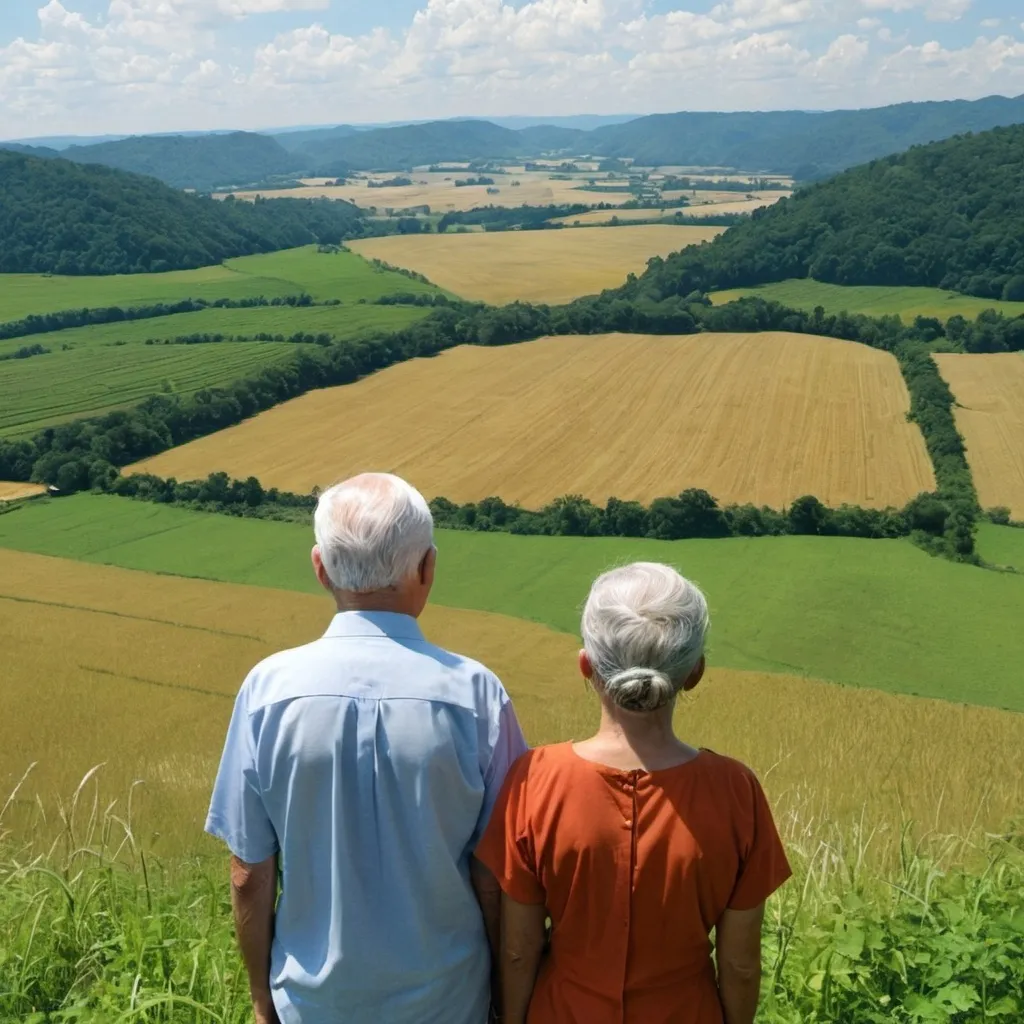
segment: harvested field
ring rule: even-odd
[[[43,485],[5,481],[0,481],[0,502],[12,501],[45,493],[47,488]]]
[[[241,479],[254,474],[264,485],[305,493],[368,467],[394,471],[414,481],[425,493],[464,502],[492,495],[536,509],[559,495],[577,493],[603,503],[609,496],[646,501],[690,487],[704,487],[721,501],[782,506],[809,492],[832,506],[850,502],[877,507],[902,504],[935,483],[920,431],[905,420],[910,400],[893,356],[855,343],[784,333],[663,337],[620,335],[551,338],[500,348],[461,347],[431,359],[406,362],[350,386],[313,392],[233,427],[137,464],[131,469],[191,480],[222,469]]]
[[[938,354],[935,358],[956,399],[955,413],[957,425],[967,444],[967,453],[981,504],[985,507],[1004,506],[1010,508],[1015,519],[1024,518],[1024,355],[1017,353],[992,354]]]
[[[0,635],[5,653],[5,714],[0,725],[0,783],[11,786],[33,760],[39,764],[26,793],[67,794],[88,768],[100,763],[103,794],[123,798],[135,778],[144,783],[133,799],[146,807],[145,821],[160,823],[160,848],[195,847],[234,695],[249,667],[273,650],[310,640],[321,633],[333,611],[325,598],[247,587],[171,578],[0,550]],[[1000,827],[1024,799],[1024,715],[842,687],[790,676],[713,669],[708,678],[679,708],[680,726],[689,740],[747,760],[764,776],[782,823],[792,809],[803,820],[849,823],[863,812],[869,825],[880,826],[873,853],[894,851],[901,821],[909,818],[943,833]],[[531,742],[552,742],[584,736],[594,723],[596,706],[575,673],[576,638],[505,616],[432,607],[423,618],[424,630],[434,641],[482,660],[503,677]],[[766,702],[773,708],[773,729],[759,728]]]
[[[350,242],[348,247],[367,258],[374,258],[424,274],[434,283],[465,298],[499,304],[520,300],[556,304],[622,284],[629,273],[642,273],[650,257],[663,256],[714,237],[724,229],[691,226],[649,225],[577,231],[519,231],[491,233],[394,236]]]

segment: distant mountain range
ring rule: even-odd
[[[1014,98],[995,96],[975,101],[911,103],[864,110],[817,112],[682,113],[653,115],[593,126],[600,118],[555,118],[546,124],[528,123],[532,119],[450,120],[372,128],[349,125],[260,134],[249,132],[138,136],[61,149],[0,142],[0,147],[46,158],[60,156],[79,163],[95,163],[156,177],[174,187],[207,190],[264,183],[268,179],[311,175],[340,176],[352,171],[397,170],[443,161],[509,160],[546,155],[632,158],[640,165],[678,165],[738,168],[743,171],[788,174],[802,181],[822,178],[858,164],[951,136],[1024,122],[1024,95]]]

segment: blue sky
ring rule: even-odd
[[[0,138],[374,121],[466,115],[546,115],[709,109],[827,108],[878,105],[894,102],[1024,93],[1024,5],[1016,0],[380,0],[9,0],[0,8]]]

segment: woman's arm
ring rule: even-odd
[[[716,953],[719,993],[726,1024],[753,1024],[759,998],[761,975],[761,934],[765,908],[763,903],[750,910],[725,910],[716,927]]]
[[[520,904],[503,892],[501,927],[501,983],[504,1024],[525,1024],[528,1010],[544,950],[546,939],[545,929],[547,914],[544,904]]]

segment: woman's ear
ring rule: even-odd
[[[593,667],[590,659],[585,649],[579,650],[578,663],[579,670],[584,679],[590,681],[593,677]]]
[[[703,655],[697,664],[694,668],[685,682],[682,688],[684,692],[688,692],[694,689],[700,682],[705,672],[706,666],[706,659]]]

